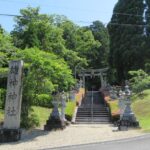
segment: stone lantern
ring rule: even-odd
[[[118,100],[119,98],[119,103],[118,103],[120,110],[120,120],[122,118],[125,107],[125,100],[124,102],[125,93],[120,89],[119,93],[119,97]]]
[[[62,115],[59,114],[58,106],[60,102],[60,94],[61,93],[57,92],[53,94],[53,103],[52,101],[53,106],[54,106],[51,114],[49,118],[46,123],[46,125],[44,125],[44,130],[50,131],[51,130],[56,129],[54,130],[59,129],[64,129],[66,125],[65,124],[64,120],[62,119]]]
[[[126,85],[125,88],[124,102],[125,106],[123,107],[125,107],[123,113],[121,115],[119,122],[119,129],[122,130],[127,129],[127,127],[139,127],[139,122],[137,121],[135,116],[131,108],[131,102],[130,95],[131,97],[131,92],[128,85]]]
[[[117,99],[118,97],[117,96],[117,92],[115,87],[111,87],[110,92],[109,90],[110,96],[110,98],[113,99]]]
[[[65,117],[65,113],[66,103],[66,96],[64,90],[61,94],[61,119],[64,123],[65,122],[67,121]]]

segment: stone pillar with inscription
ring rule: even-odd
[[[0,130],[0,142],[11,142],[20,140],[21,136],[20,121],[21,110],[22,94],[22,86],[23,68],[23,61],[21,60],[17,61],[10,61],[9,66],[9,72],[7,82],[7,90],[5,106],[5,112],[3,128],[1,129]]]

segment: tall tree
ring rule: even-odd
[[[97,48],[98,55],[97,56],[95,59],[95,61],[93,61],[93,65],[94,65],[98,68],[102,67],[106,67],[108,65],[108,61],[109,45],[109,36],[107,28],[105,28],[105,26],[99,21],[94,21],[92,25],[90,25],[89,29],[91,30],[94,36],[95,40],[98,40],[101,44],[101,46]]]
[[[17,50],[13,45],[12,40],[9,34],[8,35],[0,25],[0,75],[6,74],[8,70],[8,62],[10,61],[11,57],[15,56],[17,52]],[[7,77],[3,77],[2,79],[0,76],[0,108],[4,108],[5,99],[6,91],[7,81]]]
[[[146,27],[146,49],[145,47],[146,51],[146,55],[148,57],[144,60],[146,60],[146,67],[147,65],[150,66],[150,41],[149,43],[150,39],[150,0],[144,0],[145,6],[145,10],[146,8],[145,13],[145,21],[147,26]]]
[[[116,73],[116,77],[119,82],[129,77],[128,76],[127,74],[129,70],[133,70],[141,68],[145,67],[144,66],[144,58],[145,54],[144,47],[145,44],[144,39],[144,21],[143,16],[145,8],[145,6],[143,2],[143,0],[119,0],[117,4],[115,6],[111,20],[108,26],[108,28],[110,36],[110,51],[109,62],[111,67]]]
[[[53,16],[49,16],[44,14],[39,14],[39,8],[33,8],[29,7],[26,9],[21,9],[20,12],[22,16],[21,18],[20,16],[15,18],[16,24],[14,29],[11,34],[12,34],[13,40],[16,46],[23,49],[27,47],[29,48],[33,47],[37,47],[41,49],[49,52],[53,52],[61,56],[63,55],[64,45],[64,41],[62,37],[62,35],[63,31],[61,29],[54,25],[55,20],[54,22]]]
[[[76,36],[76,41],[77,45],[75,49],[75,51],[79,53],[80,56],[87,59],[88,63],[88,67],[95,68],[97,67],[94,64],[93,66],[93,61],[94,63],[97,56],[98,55],[100,54],[98,53],[97,48],[98,48],[102,45],[101,44],[98,40],[95,40],[91,30],[87,30],[85,27],[81,27],[83,28],[79,28],[77,31]]]
[[[77,34],[77,30],[80,28],[72,22],[68,20],[65,20],[67,21],[63,21],[60,25],[60,28],[63,29],[63,38],[65,41],[65,45],[67,49],[74,50],[76,48],[77,44],[76,38]]]
[[[40,49],[48,52],[52,52],[54,53],[61,58],[64,58],[67,62],[71,69],[73,70],[77,62],[83,62],[83,64],[87,64],[86,63],[85,59],[80,57],[76,52],[72,51],[68,51],[68,47],[69,49],[72,48],[68,45],[72,42],[73,44],[73,41],[69,41],[69,32],[67,32],[69,26],[69,22],[67,25],[67,18],[63,16],[53,15],[49,16],[45,14],[40,14],[39,12],[39,8],[34,8],[28,7],[28,8],[20,10],[21,16],[15,18],[16,24],[14,29],[11,33],[15,46],[22,49],[36,47]]]
[[[15,55],[15,54],[17,50],[18,49],[13,46],[13,45],[11,36],[5,32],[3,28],[0,26],[0,68],[8,67],[8,61],[10,60],[11,56]]]
[[[74,51],[74,53],[78,53],[78,55],[82,58],[86,59],[88,62],[88,67],[97,68],[100,61],[98,58],[99,54],[98,50],[101,46],[101,44],[99,40],[95,39],[95,38],[90,28],[86,27],[80,27],[74,24],[73,22],[69,21],[64,21],[63,23],[62,21],[61,27],[63,30],[63,37],[65,41],[65,44],[66,48],[72,51]],[[82,63],[80,61],[80,65],[81,64],[86,64],[85,61],[82,61]],[[79,61],[77,62],[79,63]]]

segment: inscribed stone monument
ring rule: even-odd
[[[23,65],[23,61],[19,60],[20,61],[11,61],[9,64],[9,72],[7,82],[7,92],[5,106],[5,112],[3,129],[1,129],[0,141],[3,142],[19,140],[20,136],[20,117],[21,111],[22,93],[22,89]]]

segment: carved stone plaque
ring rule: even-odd
[[[4,124],[3,128],[8,129],[16,129],[20,128],[20,117],[21,111],[22,93],[22,84],[23,66],[23,61],[21,60],[17,61],[11,61],[9,64],[9,72],[7,82],[7,92],[5,106],[5,111]]]

